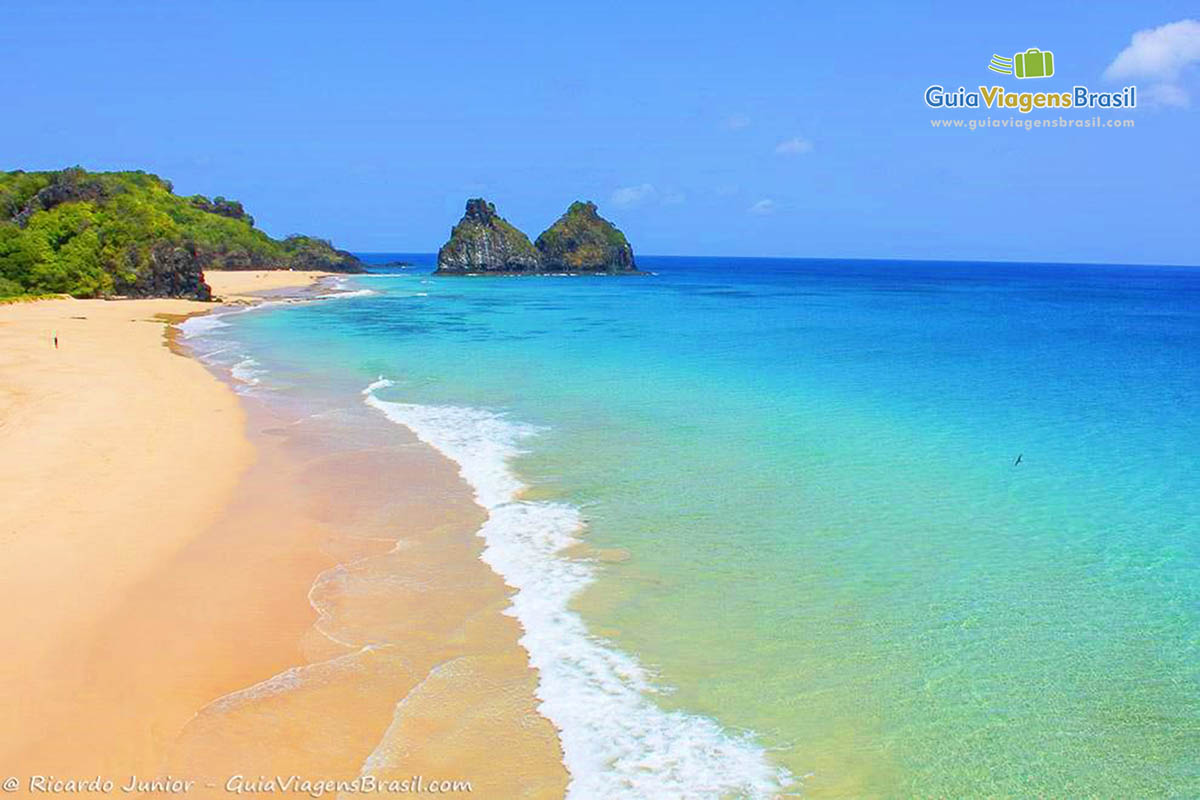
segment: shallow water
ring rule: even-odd
[[[1197,544],[1200,490],[1200,273],[1180,268],[644,258],[645,278],[432,278],[420,269],[348,281],[373,293],[229,316],[206,335],[237,344],[218,357],[253,371],[247,391],[314,391],[361,401],[365,387],[384,377],[367,399],[458,461],[491,516],[488,561],[520,590],[512,613],[526,626],[526,646],[542,670],[543,711],[561,727],[575,796],[768,796],[782,766],[813,796],[1200,796],[1200,548]],[[619,563],[573,562],[549,552],[573,537],[630,554]]]

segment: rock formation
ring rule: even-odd
[[[540,260],[537,252],[527,236],[498,215],[493,204],[481,198],[475,198],[467,201],[465,215],[452,229],[450,239],[439,249],[436,274],[507,273],[536,272],[540,270]]]
[[[557,272],[604,272],[608,273],[637,272],[632,249],[623,233],[610,222],[599,216],[596,205],[592,202],[575,201],[568,209],[566,213],[536,239],[536,247],[541,257],[542,271]]]
[[[131,280],[119,277],[115,280],[114,289],[115,294],[133,297],[179,297],[206,301],[212,299],[211,289],[204,279],[195,247],[190,241],[178,244],[158,240],[149,248],[149,267],[127,273],[133,276]],[[130,262],[134,262],[134,250],[129,250]]]
[[[631,247],[622,232],[600,216],[594,203],[577,201],[548,229],[539,236],[534,246],[527,236],[496,214],[494,205],[480,198],[468,200],[465,215],[452,230],[450,240],[439,250],[436,274],[557,273],[638,273]]]

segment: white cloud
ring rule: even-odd
[[[1153,106],[1186,108],[1190,106],[1190,98],[1187,92],[1180,85],[1164,83],[1151,85],[1144,92],[1144,96],[1148,104]]]
[[[618,206],[634,206],[652,198],[656,193],[655,187],[649,183],[643,183],[639,185],[618,188],[611,194],[611,202]]]
[[[728,117],[724,120],[724,126],[731,130],[740,130],[750,127],[751,121],[745,114],[735,114]]]
[[[768,215],[774,213],[775,209],[775,203],[770,199],[761,199],[753,204],[747,209],[748,213],[755,215]]]
[[[1133,34],[1130,45],[1121,51],[1105,71],[1104,77],[1111,80],[1144,79],[1152,82],[1145,90],[1145,95],[1150,104],[1183,107],[1189,105],[1189,96],[1182,83],[1185,70],[1200,61],[1200,20],[1185,19],[1155,28],[1138,31]]]
[[[610,199],[614,205],[625,207],[633,207],[656,203],[660,205],[678,205],[685,202],[686,196],[683,192],[670,188],[660,189],[649,182],[636,185],[618,188],[611,194]]]
[[[808,153],[813,150],[813,146],[812,142],[801,137],[795,137],[782,141],[775,147],[775,153],[781,155],[796,155]]]

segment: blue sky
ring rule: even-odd
[[[7,9],[0,32],[5,70],[0,169],[48,169],[78,163],[92,169],[142,168],[172,179],[178,191],[240,198],[269,233],[309,232],[354,250],[432,251],[442,244],[468,196],[484,195],[533,237],[577,198],[593,198],[643,254],[945,258],[1200,264],[1197,144],[1200,139],[1200,74],[1195,31],[1186,25],[1146,39],[1105,76],[1136,33],[1200,16],[1194,3],[981,3],[975,11],[960,3],[431,3],[363,2],[63,3],[46,0]],[[1157,105],[1109,115],[1136,119],[1134,130],[934,130],[921,95],[932,82],[951,87],[998,83],[1014,90],[1156,86]],[[990,58],[1035,46],[1055,52],[1057,75],[1041,82],[1002,78],[985,69]]]

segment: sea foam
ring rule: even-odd
[[[337,299],[348,299],[361,297],[378,295],[379,292],[369,289],[360,289],[356,290],[341,290],[324,293],[316,295],[316,299],[322,300]]]
[[[568,608],[570,599],[595,579],[595,567],[589,562],[565,557],[560,552],[577,541],[585,522],[578,508],[563,503],[517,499],[525,486],[511,468],[511,460],[523,452],[522,442],[539,431],[536,427],[511,421],[501,414],[479,408],[409,404],[382,400],[375,393],[394,384],[383,377],[363,389],[365,402],[455,462],[489,517],[478,533],[487,542],[481,559],[517,590],[506,613],[517,618],[525,631],[520,641],[539,673],[539,710],[558,728],[570,779],[567,796],[572,800],[686,798],[772,798],[793,782],[790,774],[769,762],[763,749],[748,736],[730,734],[708,717],[662,709],[647,696],[659,690],[638,661],[588,632],[582,618]]]
[[[261,363],[249,356],[245,356],[231,367],[230,371],[232,376],[243,383],[249,385],[258,385],[260,382],[260,376],[264,374],[264,370],[260,369]]]
[[[211,313],[190,317],[179,324],[178,328],[185,338],[192,338],[209,334],[223,327],[228,327],[229,323],[222,319],[223,313]]]

